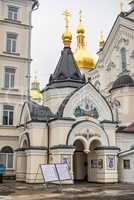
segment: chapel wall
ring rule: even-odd
[[[51,110],[54,114],[55,113],[59,110],[58,109],[65,98],[75,90],[77,88],[57,88],[53,89],[50,89],[46,91],[44,91],[43,96],[43,105],[45,106],[49,106],[47,107],[51,108]]]
[[[42,146],[47,147],[47,127],[44,127],[43,125],[43,127],[40,125],[37,126],[32,128],[31,129],[29,134],[30,138],[30,142],[31,146]]]
[[[133,145],[134,147],[134,134],[130,133],[116,133],[116,146],[117,146],[122,150],[120,151],[124,151],[129,150]]]
[[[134,111],[133,107],[134,97],[134,89],[132,88],[124,87],[126,88],[123,88],[117,89],[112,92],[112,103],[114,100],[118,100],[120,103],[119,109],[118,110],[119,120],[121,123],[129,125],[130,124],[133,122]]]

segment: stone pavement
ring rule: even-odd
[[[63,192],[58,192],[58,188],[52,185],[51,184],[47,190],[43,185],[37,184],[39,185],[21,183],[17,183],[14,181],[4,181],[4,184],[0,184],[0,200],[64,200],[62,199],[69,200],[134,200],[134,185],[130,184],[100,184],[82,183],[78,183],[73,185],[69,185],[63,186]]]

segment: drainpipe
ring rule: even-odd
[[[27,77],[26,75],[27,81],[27,99],[29,102],[30,98],[30,79],[31,65],[31,40],[32,26],[32,12],[38,9],[39,7],[39,2],[36,0],[35,0],[33,6],[32,4],[32,8],[29,13],[29,26],[28,41],[28,62]]]
[[[46,125],[47,123],[47,164],[51,163],[50,162],[50,132],[49,121],[47,121]]]

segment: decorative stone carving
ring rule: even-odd
[[[114,69],[116,66],[114,62],[112,61],[110,61],[106,69],[106,71],[111,71],[113,67]]]

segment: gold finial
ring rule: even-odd
[[[35,70],[34,73],[34,77],[33,82],[37,82],[37,70]]]
[[[82,21],[82,10],[80,10],[79,13],[79,20],[81,24]]]
[[[70,47],[70,44],[72,39],[72,35],[70,31],[69,30],[69,20],[71,16],[70,12],[67,10],[65,10],[63,14],[64,15],[65,25],[65,30],[63,34],[62,35],[63,42],[65,47]]]
[[[103,49],[105,42],[103,31],[100,32],[99,47],[101,51],[102,48]]]
[[[79,23],[77,29],[77,33],[80,34],[78,33],[84,34],[85,32],[84,28],[82,24],[82,10],[80,10],[79,13]]]
[[[69,27],[69,20],[71,16],[71,15],[68,10],[65,10],[63,13],[65,21],[65,29],[66,27],[65,31],[68,31]]]

